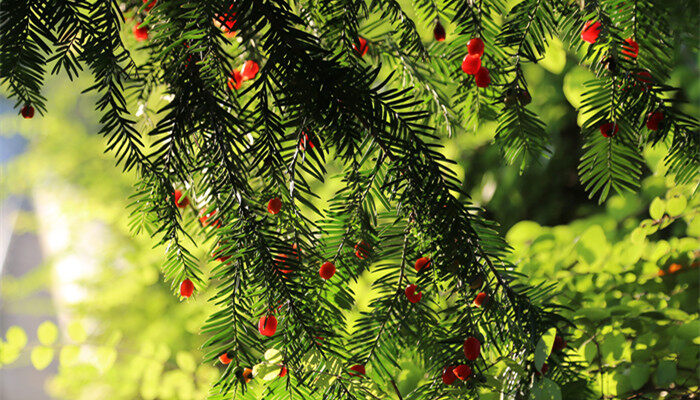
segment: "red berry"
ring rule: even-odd
[[[271,315],[267,316],[264,316],[260,318],[258,326],[259,333],[264,336],[270,337],[274,335],[276,331],[277,327],[277,320],[275,316]]]
[[[480,307],[484,305],[489,299],[489,295],[483,292],[479,292],[473,301],[473,305]]]
[[[443,370],[442,376],[442,380],[445,385],[450,385],[454,383],[454,382],[457,378],[454,373],[454,367],[452,366],[446,366]]]
[[[140,27],[140,23],[137,23],[133,28],[133,33],[137,41],[144,41],[148,39],[148,28],[146,27]]]
[[[215,209],[206,215],[203,209],[201,213],[200,211],[200,216],[199,220],[202,226],[205,227],[211,224],[212,227],[217,228],[221,227],[221,220],[217,218],[214,222],[210,222],[210,219],[214,219],[212,218],[217,214],[218,210],[219,209]]]
[[[479,357],[480,353],[480,348],[481,344],[479,340],[474,337],[470,337],[465,340],[463,347],[464,352],[465,356],[468,360],[474,361]]]
[[[156,5],[157,1],[158,0],[152,0],[149,4],[145,6],[146,11],[148,11],[154,7]],[[149,0],[143,0],[143,4],[148,3]]]
[[[319,270],[319,274],[322,279],[327,280],[331,278],[335,273],[336,269],[335,265],[332,262],[328,261],[322,264]]]
[[[645,70],[637,72],[637,79],[641,82],[645,84],[649,84],[652,83],[652,78],[653,80],[651,73],[648,71]]]
[[[222,364],[226,365],[230,363],[232,361],[230,357],[229,359],[228,353],[224,353],[219,356],[219,360]]]
[[[359,241],[355,246],[355,254],[358,258],[363,260],[369,256],[370,251],[370,247],[366,242],[362,241]]]
[[[410,303],[416,303],[420,301],[422,297],[422,292],[420,292],[416,294],[417,286],[414,284],[410,284],[412,285],[407,286],[405,290],[405,294]]]
[[[479,275],[471,281],[469,285],[471,290],[472,289],[475,290],[481,288],[484,282],[483,276]]]
[[[194,290],[194,286],[193,282],[189,279],[186,279],[181,283],[180,288],[180,293],[182,297],[184,297],[189,298],[192,294]]]
[[[236,13],[230,12],[232,13],[222,13],[217,16],[218,21],[220,22],[223,27],[223,32],[231,32],[233,29],[236,22],[235,15],[236,17]],[[229,5],[229,11],[233,9],[234,4]]]
[[[560,351],[564,349],[566,347],[567,343],[561,336],[557,335],[556,334],[553,345],[553,350],[556,351]]]
[[[427,257],[421,257],[416,260],[415,265],[416,266],[414,266],[417,272],[420,272],[422,269],[430,267],[431,263],[431,259]]]
[[[188,197],[184,196],[183,195],[182,191],[176,189],[174,192],[174,200],[176,207],[180,208],[184,208],[188,206],[189,205],[189,201]]]
[[[654,111],[654,112],[649,113],[647,117],[646,126],[649,130],[653,131],[657,131],[659,128],[660,123],[663,121],[664,115],[662,112],[658,111]]]
[[[582,40],[591,44],[595,43],[599,36],[601,31],[601,24],[596,21],[587,21],[584,25],[581,35]]]
[[[461,380],[465,380],[468,379],[471,374],[471,369],[468,365],[462,364],[454,368],[453,372],[456,377]]]
[[[445,29],[442,24],[438,20],[434,28],[433,34],[436,41],[444,41],[446,37],[446,33]]]
[[[609,138],[615,136],[619,130],[619,126],[610,122],[606,122],[602,124],[601,123],[600,129],[599,127],[601,133],[604,137]]]
[[[677,263],[673,263],[669,266],[668,271],[670,273],[675,273],[679,271],[683,268],[681,264]]]
[[[629,38],[625,40],[626,44],[624,45],[623,46],[622,54],[623,54],[631,58],[635,58],[638,56],[639,50],[639,45],[634,39],[630,38]]]
[[[218,261],[222,263],[226,262],[232,256],[222,254],[221,246],[217,246],[211,254],[212,257],[214,258]]]
[[[20,111],[20,112],[24,119],[29,119],[33,118],[34,114],[35,111],[33,107],[29,105],[24,105]]]
[[[488,69],[482,66],[481,66],[475,75],[475,82],[477,86],[481,88],[485,88],[489,86],[491,82],[490,74]]]
[[[259,70],[259,68],[258,64],[254,61],[250,60],[248,60],[241,69],[241,73],[243,80],[251,80],[255,78]]]
[[[481,66],[481,60],[479,56],[467,54],[463,60],[461,67],[464,73],[471,75],[475,75]]]
[[[227,84],[229,88],[231,91],[240,89],[244,80],[242,75],[240,71],[234,69],[231,73],[232,76],[228,79]]]
[[[354,376],[365,375],[366,373],[366,371],[364,365],[355,365],[349,368],[349,369],[356,372],[357,373],[349,373],[349,375]]]
[[[283,377],[286,376],[288,371],[286,366],[282,366],[279,375],[279,377]]]
[[[478,57],[482,57],[484,50],[485,46],[483,40],[479,38],[473,38],[468,42],[467,46],[468,52],[469,55],[473,55]]]
[[[277,197],[276,197],[269,200],[267,207],[268,212],[274,215],[278,214],[280,212],[282,204],[281,199]]]
[[[252,369],[248,368],[245,368],[243,371],[241,376],[245,382],[246,383],[250,382],[252,379],[253,378]]]
[[[284,273],[282,274],[287,274],[292,272],[292,270],[287,269],[283,269],[287,264],[286,260],[288,256],[285,254],[277,254],[279,255],[275,256],[274,262],[279,272]]]
[[[368,44],[367,40],[361,37],[358,37],[359,48],[354,42],[352,45],[352,47],[357,54],[361,57],[362,57],[367,53],[368,49]]]

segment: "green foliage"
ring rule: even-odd
[[[697,178],[699,146],[697,121],[685,112],[674,87],[666,84],[673,62],[664,52],[672,38],[681,45],[693,43],[672,27],[662,6],[650,3],[543,1],[418,1],[415,6],[396,0],[303,2],[237,0],[129,2],[61,0],[56,5],[1,3],[0,65],[8,95],[44,111],[41,89],[46,59],[55,62],[52,73],[64,71],[72,78],[84,67],[93,75],[87,91],[95,93],[104,143],[80,137],[78,142],[92,154],[104,146],[130,176],[115,185],[135,185],[128,224],[120,215],[113,228],[150,235],[131,244],[147,261],[151,272],[133,269],[122,275],[109,268],[96,281],[118,287],[93,300],[107,305],[94,313],[107,324],[102,331],[88,333],[72,327],[58,357],[85,381],[128,382],[114,397],[199,397],[211,385],[210,398],[409,398],[587,398],[586,372],[600,373],[599,391],[617,394],[643,388],[651,376],[659,388],[677,384],[679,360],[657,360],[656,373],[626,357],[628,331],[617,332],[612,318],[628,312],[629,326],[648,317],[639,297],[616,295],[632,289],[624,265],[643,270],[673,251],[687,256],[695,242],[663,240],[646,249],[647,238],[684,220],[694,205],[689,187],[652,202],[651,217],[625,236],[605,238],[610,226],[575,226],[549,251],[570,250],[544,258],[524,252],[518,239],[541,233],[538,225],[516,225],[511,231],[514,254],[479,204],[474,203],[444,146],[446,138],[495,122],[495,140],[506,161],[526,172],[554,152],[544,114],[527,107],[538,93],[530,88],[525,72],[542,59],[551,71],[565,68],[564,45],[593,73],[582,91],[576,76],[565,82],[567,98],[579,109],[584,142],[578,172],[587,192],[602,202],[612,194],[638,189],[644,170],[643,151],[652,146],[665,160],[665,171],[683,185]],[[469,381],[450,386],[441,384],[441,369],[464,362],[461,345],[468,336],[478,336],[484,345]],[[468,39],[482,37],[487,49],[482,60],[493,78],[489,88],[480,88],[459,69]],[[39,370],[55,359],[58,330],[43,324],[29,358]],[[195,281],[195,298],[209,299],[191,323],[185,307],[167,296],[186,278]],[[587,280],[602,270],[623,274],[623,281],[603,292],[607,305],[583,295]],[[557,272],[576,272],[558,281],[576,288],[574,300],[556,292],[556,285],[537,279],[558,256],[573,264]],[[444,44],[425,40],[427,27],[413,21],[444,21],[453,36]],[[246,59],[260,63],[260,72],[239,90],[231,80]],[[149,40],[140,46],[121,39],[120,28],[137,23],[148,29]],[[273,312],[281,322],[276,334],[268,339],[255,332],[256,320]],[[579,33],[587,20],[600,21],[603,32],[595,44],[582,47]],[[166,252],[162,267],[169,292],[152,281],[157,258],[146,249],[155,243]],[[566,332],[582,347],[582,358],[573,349],[551,352],[556,332]],[[81,383],[59,376],[54,390],[68,396],[82,391]],[[657,132],[642,130],[647,113],[662,109],[665,121]],[[334,195],[323,198],[315,191],[331,174],[340,171]],[[317,266],[329,259],[339,267],[335,277],[327,282],[318,279]],[[625,58],[621,49],[629,36],[643,45],[639,57]],[[149,297],[149,305],[138,303],[118,325],[113,321],[131,303],[118,297]],[[412,282],[424,293],[420,303],[408,303],[402,291]],[[608,120],[620,126],[619,134],[605,139],[597,131]],[[361,59],[352,48],[361,36],[369,40],[370,51]],[[267,214],[264,204],[275,196],[283,201],[280,214]],[[396,381],[408,358],[419,377]],[[202,340],[183,335],[183,325],[202,327]],[[222,353],[232,354],[232,362],[216,371],[211,366]],[[429,269],[414,272],[412,265],[422,255],[432,259]],[[8,338],[8,361],[24,348]],[[367,377],[350,375],[348,366],[366,365]],[[98,363],[83,362],[81,349],[88,346]],[[177,189],[190,201],[182,208],[172,200]],[[483,306],[471,305],[481,290],[490,298]],[[166,315],[182,323],[177,330],[159,318]],[[284,379],[274,378],[282,363],[290,370]],[[674,314],[663,321],[674,328],[682,316]],[[133,353],[129,360],[120,359],[122,345]],[[96,316],[81,303],[77,308],[85,317]],[[557,241],[554,234],[539,239],[538,245]],[[681,27],[693,26],[694,16],[686,15]],[[360,292],[353,286],[366,279],[371,283]],[[368,249],[363,257],[355,254],[357,244]],[[668,302],[660,294],[650,306]],[[596,285],[614,281],[605,274]]]
[[[612,197],[604,214],[577,221],[569,226],[543,227],[531,222],[522,222],[514,226],[507,235],[515,250],[513,254],[531,280],[554,276],[559,283],[558,294],[547,299],[565,304],[569,310],[565,314],[575,323],[559,332],[576,352],[570,356],[580,361],[595,383],[594,391],[605,397],[656,399],[661,390],[679,398],[696,390],[698,383],[696,372],[698,365],[697,338],[698,318],[698,264],[700,205],[696,196],[686,204],[693,187],[669,187],[663,197],[652,197],[664,179],[654,175],[643,182],[647,208],[643,208],[632,198]],[[664,210],[664,203],[678,204],[671,210]]]

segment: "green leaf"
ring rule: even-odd
[[[508,358],[504,358],[503,360],[506,365],[512,370],[518,374],[522,376],[527,375],[527,373],[523,367],[517,362],[514,360]]]
[[[193,355],[188,352],[183,351],[179,351],[176,355],[176,363],[180,369],[189,372],[194,372],[196,368],[197,364],[195,359]]]
[[[15,347],[20,351],[26,345],[28,340],[25,331],[21,327],[17,326],[12,326],[7,330],[6,335],[7,345]]]
[[[659,198],[660,197],[655,197],[652,202],[649,209],[649,213],[651,218],[655,220],[659,220],[663,217],[666,207],[665,201]]]
[[[687,340],[692,340],[698,337],[698,332],[700,332],[700,321],[696,320],[691,320],[679,325],[676,332],[679,336]]]
[[[590,307],[592,308],[585,308],[579,309],[576,313],[577,316],[583,317],[588,319],[593,322],[599,321],[609,317],[610,314],[608,310],[600,308]]]
[[[687,199],[681,195],[677,195],[667,200],[666,209],[667,213],[671,216],[677,216],[683,213],[687,205]]]
[[[0,367],[4,364],[10,364],[17,360],[21,352],[20,348],[10,345],[6,342],[0,341]]]
[[[53,322],[49,321],[44,321],[46,322],[41,323],[37,330],[37,336],[40,342],[44,345],[48,346],[53,344],[56,340],[58,336],[58,330],[56,326]]]
[[[547,378],[542,378],[533,386],[531,396],[535,400],[562,400],[561,390],[559,386],[554,382]]]
[[[101,371],[105,371],[110,369],[116,360],[117,356],[117,352],[114,348],[106,346],[102,346],[97,349],[97,357],[99,361],[99,367]]]
[[[656,385],[663,387],[668,387],[676,378],[677,374],[677,370],[675,362],[670,360],[663,360],[659,362],[656,373]]]
[[[263,362],[258,364],[253,367],[253,375],[255,378],[259,378],[265,381],[269,381],[278,377],[281,369],[281,365],[272,364],[266,363],[268,362]]]
[[[590,265],[600,260],[608,254],[610,247],[605,235],[605,232],[600,225],[593,225],[584,232],[576,243],[575,248],[580,260]]]
[[[598,352],[597,347],[593,341],[590,341],[584,346],[583,351],[584,357],[586,361],[590,364],[591,364],[597,355]]]
[[[647,364],[636,363],[631,366],[629,373],[629,379],[632,390],[637,390],[641,388],[647,381],[651,373],[651,367]]]
[[[587,69],[581,66],[576,66],[569,71],[565,76],[563,82],[563,91],[567,100],[574,108],[578,108],[581,106],[583,99],[583,95],[586,90],[581,83],[589,81],[594,78],[594,75]]]
[[[67,329],[67,333],[69,337],[72,341],[76,343],[80,343],[84,342],[87,338],[87,333],[83,325],[82,321],[74,320],[69,323]]]
[[[270,348],[265,352],[264,357],[267,362],[271,364],[279,364],[283,362],[283,358],[281,353],[278,349]]]
[[[59,361],[62,366],[71,366],[76,364],[80,352],[80,348],[75,345],[65,345],[61,350],[59,356]]]
[[[30,358],[33,365],[37,370],[42,370],[49,366],[53,360],[54,352],[53,348],[43,346],[39,346],[34,348],[31,352]]]
[[[566,52],[561,41],[553,37],[549,42],[544,55],[543,59],[538,62],[538,64],[554,74],[560,74],[563,70],[566,64]]]
[[[539,340],[535,350],[535,368],[539,371],[551,353],[552,348],[556,334],[556,328],[552,327]]]

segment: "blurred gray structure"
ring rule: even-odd
[[[44,258],[37,235],[33,233],[15,233],[15,224],[18,210],[32,211],[30,200],[13,197],[8,197],[8,193],[0,193],[0,278],[10,276],[19,278],[42,265]],[[55,359],[48,368],[38,372],[31,364],[29,352],[26,348],[20,359],[11,365],[0,368],[0,400],[38,400],[51,399],[45,390],[46,381],[58,370]],[[18,301],[8,301],[0,292],[0,333],[3,337],[10,326],[17,325],[21,327],[28,333],[28,350],[37,342],[36,331],[40,323],[47,320],[56,321],[52,298],[47,288]],[[19,135],[9,136],[7,132],[1,132],[0,137],[0,180],[6,173],[5,164],[24,150],[25,142]],[[0,109],[10,107],[6,102],[0,105]]]

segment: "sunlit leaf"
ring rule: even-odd
[[[37,336],[40,342],[45,345],[48,346],[54,343],[58,336],[58,330],[56,326],[53,322],[49,321],[45,321],[40,324],[37,330]]]
[[[541,370],[542,366],[549,356],[551,354],[552,348],[556,334],[556,328],[550,328],[539,340],[536,347],[535,352],[535,366],[537,370]]]
[[[53,348],[42,346],[38,346],[31,350],[30,358],[33,366],[38,370],[42,370],[49,366],[53,360],[54,352]]]

